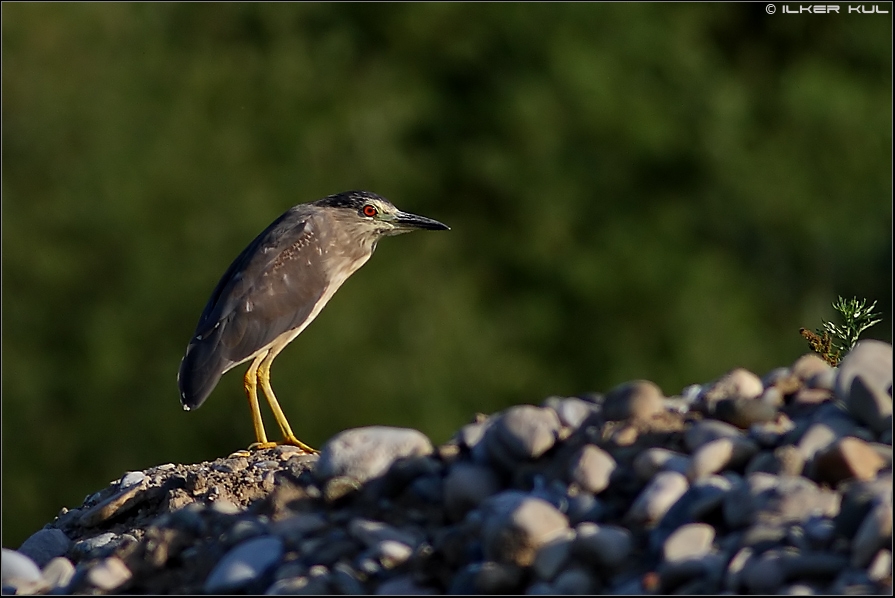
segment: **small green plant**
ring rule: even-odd
[[[872,313],[876,305],[876,300],[868,308],[866,299],[859,301],[855,298],[846,301],[840,296],[831,306],[842,315],[844,325],[840,326],[830,322],[823,322],[823,330],[810,331],[804,328],[800,329],[801,335],[809,342],[809,346],[830,364],[834,367],[838,366],[841,356],[851,350],[857,342],[860,334],[865,330],[881,321],[879,313]]]

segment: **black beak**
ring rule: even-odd
[[[442,230],[450,230],[450,228],[442,223],[432,219],[400,211],[395,214],[393,222],[398,228],[407,229]]]

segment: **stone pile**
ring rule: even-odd
[[[860,342],[837,369],[811,354],[761,377],[739,368],[711,383],[688,387],[679,396],[667,397],[650,381],[633,381],[601,395],[547,398],[540,406],[519,405],[489,416],[479,416],[438,448],[416,430],[374,427],[344,431],[325,444],[319,457],[288,447],[241,453],[198,465],[166,465],[128,474],[34,534],[16,551],[3,549],[3,593],[257,593],[278,594],[525,593],[529,594],[728,593],[892,594],[892,346],[870,340]]]

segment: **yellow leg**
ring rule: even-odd
[[[262,390],[270,405],[284,438],[283,444],[287,444],[296,446],[308,453],[317,453],[318,451],[298,439],[294,434],[276,398],[270,383],[270,364],[276,354],[272,350],[260,364],[257,374]]]
[[[252,415],[253,424],[256,437],[256,442],[249,446],[250,449],[261,448],[269,448],[277,445],[274,443],[268,442],[264,428],[257,393],[258,368],[265,355],[259,355],[252,363],[244,376],[244,386],[248,399]]]

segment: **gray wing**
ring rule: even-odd
[[[301,325],[310,314],[323,293],[327,280],[319,264],[327,240],[321,237],[319,225],[302,206],[297,206],[280,217],[252,241],[230,266],[216,286],[201,316],[194,335],[182,361],[178,378],[184,407],[197,408],[211,392],[224,372],[247,359],[281,335]]]

